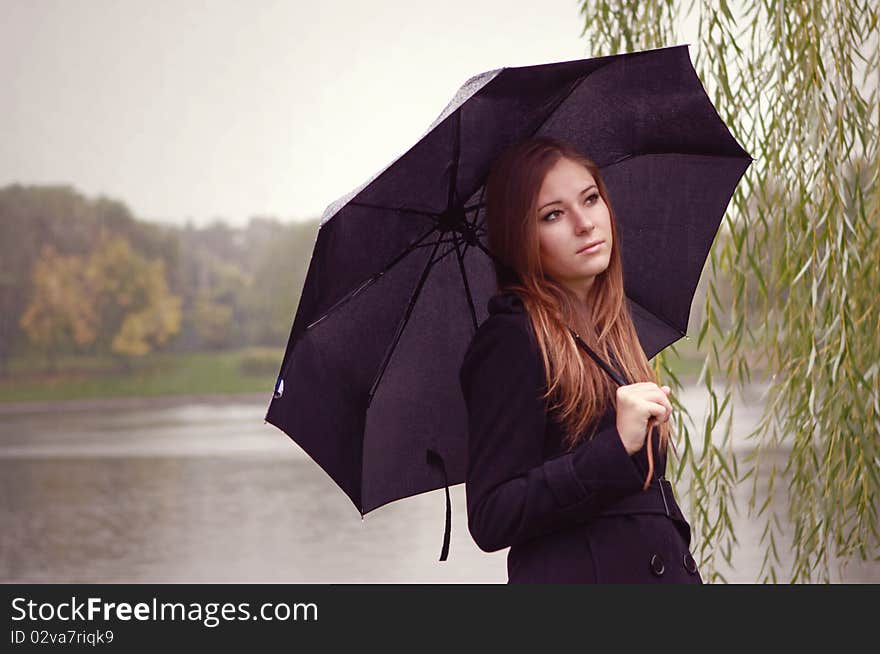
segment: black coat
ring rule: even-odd
[[[690,551],[691,530],[674,497],[670,483],[663,478],[667,459],[657,450],[658,432],[653,435],[656,480],[645,493],[641,489],[647,474],[646,446],[630,457],[617,430],[614,408],[604,413],[595,436],[566,453],[559,425],[549,417],[541,394],[547,389],[543,364],[532,327],[521,300],[515,293],[498,293],[488,301],[489,317],[478,327],[460,368],[460,381],[468,412],[468,456],[466,491],[469,532],[482,551],[491,552],[510,547],[507,560],[508,583],[703,583]]]

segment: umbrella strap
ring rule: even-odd
[[[613,369],[595,352],[580,338],[579,334],[569,327],[569,330],[572,334],[578,346],[586,351],[607,374],[620,386],[629,385],[624,375]]]
[[[447,560],[450,541],[451,527],[451,504],[448,479],[446,468],[443,458],[439,453],[432,449],[427,448],[427,462],[432,465],[439,467],[443,473],[446,499],[446,520],[443,544],[439,561]]]

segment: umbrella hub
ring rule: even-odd
[[[477,245],[478,237],[475,225],[469,222],[466,217],[465,209],[460,206],[454,206],[449,208],[437,218],[437,230],[444,233],[452,231],[460,233],[464,241],[471,245]]]

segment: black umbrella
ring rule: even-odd
[[[282,429],[314,459],[348,495],[362,515],[395,500],[445,487],[447,512],[441,560],[447,557],[451,519],[449,486],[465,481],[468,419],[458,380],[459,365],[478,325],[487,317],[487,301],[497,290],[491,255],[486,245],[482,195],[490,164],[510,145],[532,135],[549,135],[571,142],[600,165],[614,208],[623,245],[626,295],[639,337],[648,358],[684,336],[693,296],[710,247],[735,187],[752,160],[719,117],[691,64],[687,45],[626,54],[485,72],[468,80],[415,146],[359,188],[331,204],[324,213],[266,421]]]

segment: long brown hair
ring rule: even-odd
[[[499,291],[515,291],[520,296],[531,320],[544,363],[548,389],[543,399],[550,401],[548,409],[563,428],[566,445],[571,449],[582,440],[593,436],[600,418],[608,406],[616,406],[616,384],[576,343],[568,328],[572,328],[586,344],[633,383],[657,380],[641,346],[625,301],[620,241],[614,213],[600,170],[594,162],[564,140],[543,136],[529,138],[509,148],[494,163],[486,182],[486,219],[490,249],[503,265],[494,265]],[[545,176],[562,156],[585,166],[595,180],[599,193],[609,209],[612,238],[611,256],[607,269],[595,277],[585,302],[564,285],[544,274],[539,252],[537,211],[538,195]],[[669,424],[658,424],[660,452],[664,452],[669,439]]]

